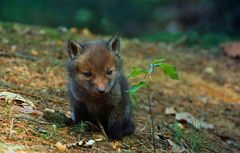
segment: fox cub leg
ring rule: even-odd
[[[120,140],[122,137],[122,130],[123,124],[122,120],[121,115],[119,115],[117,111],[112,111],[109,116],[108,118],[108,122],[106,132],[109,138],[113,140]]]

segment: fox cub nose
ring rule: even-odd
[[[101,94],[105,93],[106,92],[106,88],[107,86],[105,82],[99,82],[101,83],[97,82],[95,88],[96,86],[96,91]]]
[[[100,94],[105,93],[105,88],[99,88],[97,89],[98,93],[102,93]]]
[[[101,85],[97,87],[97,92],[103,94],[101,93],[105,93],[106,89],[107,88],[103,85]]]

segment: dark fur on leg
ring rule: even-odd
[[[69,89],[69,95],[71,103],[72,113],[72,120],[74,123],[72,124],[80,123],[78,122],[84,121],[82,122],[87,121],[94,122],[93,116],[90,114],[87,108],[85,103],[80,101],[76,100],[73,95],[70,91]]]
[[[73,122],[72,118],[68,118],[65,120],[65,124],[66,126],[70,126],[74,125],[74,120]]]
[[[132,134],[133,133],[135,129],[135,125],[133,121],[131,120],[127,120],[129,121],[125,121],[123,124],[122,133],[123,136]]]
[[[82,121],[84,122],[85,121],[89,121],[94,123],[95,121],[93,117],[89,112],[87,109],[86,105],[84,103],[78,102],[78,106],[73,107],[73,116],[75,120],[73,121],[76,123],[78,123]]]
[[[118,122],[117,122],[110,124],[108,127],[107,132],[106,130],[108,137],[112,140],[121,140],[122,138],[122,123]]]

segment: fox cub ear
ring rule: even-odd
[[[115,55],[118,55],[119,54],[120,46],[120,39],[119,34],[116,34],[108,41],[107,46],[109,50],[115,53]]]
[[[83,53],[83,48],[77,41],[69,39],[68,42],[67,46],[68,48],[68,53],[70,58],[73,59],[77,56]]]

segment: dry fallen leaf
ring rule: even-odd
[[[26,108],[19,106],[14,105],[14,106],[11,107],[13,111],[13,112],[18,113],[31,114],[29,115],[36,116],[41,116],[44,114],[42,112],[28,107]]]
[[[117,141],[113,141],[112,144],[113,149],[119,152],[121,151],[122,144],[121,143]]]
[[[189,113],[185,112],[179,113],[176,112],[173,107],[169,107],[171,108],[166,108],[165,113],[167,115],[175,115],[175,119],[178,121],[183,121],[188,123],[192,125],[197,129],[212,129],[215,127],[211,124],[209,124],[203,121],[199,120],[194,117]]]
[[[191,124],[197,129],[212,129],[215,127],[211,124],[209,124],[203,121],[197,119],[190,114],[186,112],[181,112],[183,113],[176,113],[176,116],[175,117],[177,121],[185,121],[190,124]]]
[[[168,115],[175,115],[177,113],[174,108],[175,107],[170,107],[165,109],[165,114]]]
[[[55,145],[58,150],[61,151],[65,151],[67,148],[66,143],[65,145],[61,144],[63,143],[57,142]]]
[[[39,55],[39,52],[36,50],[33,49],[30,51],[31,55],[35,56]]]
[[[83,145],[87,147],[88,146],[92,146],[95,142],[95,140],[89,140]]]
[[[10,92],[0,92],[0,98],[5,100],[6,102],[10,103],[15,102],[19,105],[25,108],[29,107],[28,108],[36,109],[36,108],[32,101],[29,100],[22,97],[21,95]]]
[[[104,136],[100,134],[94,134],[93,136],[95,141],[97,142],[101,141],[106,140],[105,136]]]
[[[44,112],[46,112],[55,113],[56,111],[52,109],[46,108],[45,107]]]
[[[80,141],[75,143],[70,143],[66,145],[68,149],[69,148],[78,146],[81,147],[91,147],[94,143],[95,145],[95,140],[89,139],[91,140],[89,140],[84,139]]]

